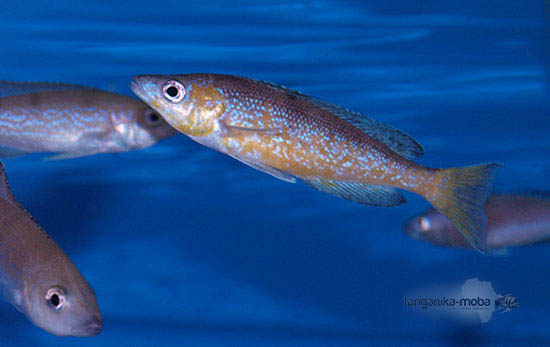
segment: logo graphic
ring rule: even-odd
[[[510,294],[505,294],[507,295],[501,296],[495,300],[495,309],[497,310],[501,310],[501,312],[508,312],[515,308],[519,306],[518,299]]]
[[[471,320],[477,320],[485,323],[489,321],[496,310],[502,313],[511,311],[519,306],[518,299],[510,294],[500,295],[495,292],[491,283],[487,281],[480,281],[477,277],[466,281],[459,290],[449,288],[426,291],[422,291],[420,295],[404,296],[404,306],[408,308],[417,308],[421,310],[429,310],[452,315],[462,319]]]

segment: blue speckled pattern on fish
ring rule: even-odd
[[[293,182],[294,177],[300,178],[316,189],[367,205],[394,206],[406,201],[396,187],[417,193],[427,199],[453,223],[476,249],[486,251],[486,217],[482,207],[493,181],[495,164],[485,164],[464,168],[436,169],[421,166],[408,159],[423,154],[423,149],[410,137],[389,126],[343,108],[270,83],[234,76],[214,74],[167,75],[166,76],[148,75],[137,76],[131,86],[135,93],[157,111],[175,128],[200,143],[229,155],[252,167],[286,181]]]
[[[126,151],[148,147],[161,140],[175,134],[174,130],[169,126],[152,110],[138,100],[126,96],[74,85],[47,83],[0,82],[0,157],[19,155],[35,152],[52,152],[59,153],[53,158],[68,158],[94,154]]]

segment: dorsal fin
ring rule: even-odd
[[[8,183],[4,167],[4,166],[0,161],[0,198],[2,198],[12,203],[18,204],[15,199],[15,198],[10,189]]]
[[[0,162],[0,199],[4,199],[10,203],[18,209],[25,213],[29,219],[33,221],[35,224],[39,226],[38,222],[34,218],[16,199],[9,186],[8,182],[7,177],[3,163]]]
[[[385,144],[393,151],[410,160],[423,155],[423,149],[421,145],[416,142],[413,138],[397,129],[358,113],[337,105],[314,98],[273,83],[257,80],[252,80],[257,83],[260,83],[283,92],[303,99],[313,103],[322,108],[331,112],[335,115],[358,128],[373,138]]]
[[[330,111],[337,116],[352,124],[356,127],[372,137],[388,146],[391,150],[410,160],[423,155],[423,149],[421,145],[416,142],[413,138],[399,130],[383,123],[337,105],[313,98],[309,100]]]
[[[88,90],[93,88],[78,85],[70,84],[59,83],[43,82],[20,82],[4,81],[0,81],[0,97],[12,96],[17,95],[27,94],[39,92],[49,91],[72,90]]]

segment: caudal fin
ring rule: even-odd
[[[471,244],[476,250],[487,253],[487,218],[483,208],[486,199],[492,187],[494,179],[494,169],[503,165],[495,163],[488,163],[475,166],[445,169],[441,173],[441,185],[439,193],[436,196],[435,201],[430,201],[443,215],[449,219]]]

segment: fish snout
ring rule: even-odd
[[[130,86],[131,90],[141,99],[147,103],[160,93],[160,86],[164,83],[164,78],[154,75],[138,75],[133,77],[133,81],[131,81]]]
[[[142,99],[144,90],[142,88],[139,80],[139,76],[134,76],[132,82],[131,80],[130,86],[131,90],[139,97]]]

